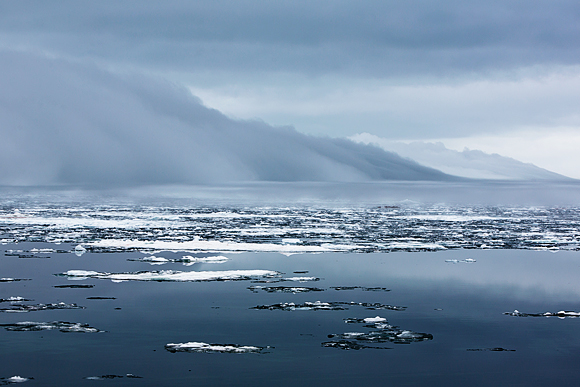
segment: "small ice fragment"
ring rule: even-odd
[[[364,318],[363,321],[365,323],[377,323],[386,322],[387,320],[386,318],[382,318],[382,317],[377,316],[373,318]]]
[[[152,265],[161,265],[170,262],[168,259],[162,257],[150,256],[149,257],[145,257],[141,259],[143,262],[147,262],[151,264]]]
[[[80,244],[76,246],[74,250],[75,255],[77,255],[79,257],[83,255],[87,250]]]

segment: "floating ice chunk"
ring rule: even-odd
[[[282,310],[286,311],[303,310],[345,310],[346,308],[341,305],[343,303],[332,303],[317,301],[313,302],[295,303],[292,302],[288,303],[281,303],[269,305],[259,305],[251,309],[270,310]]]
[[[86,253],[87,249],[81,245],[77,245],[74,250],[75,255],[79,256],[79,257]]]
[[[86,278],[109,279],[113,281],[174,281],[178,282],[187,281],[214,281],[237,280],[250,280],[256,278],[272,277],[279,276],[281,273],[269,270],[240,270],[218,271],[192,271],[186,272],[166,270],[168,271],[147,271],[120,273],[111,273],[76,270],[71,270],[57,275],[72,278]]]
[[[56,250],[49,248],[33,248],[29,250],[32,253],[55,253],[56,251]]]
[[[137,261],[150,263],[152,265],[160,265],[170,263],[181,263],[186,266],[190,266],[197,263],[223,263],[229,260],[229,258],[223,256],[201,257],[195,257],[187,255],[179,259],[168,259],[163,257],[159,257],[153,256],[136,259],[127,259],[133,261]]]
[[[199,257],[187,256],[183,256],[181,260],[179,261],[186,263],[223,263],[228,262],[229,258],[222,256]]]
[[[59,303],[44,304],[26,305],[22,304],[14,305],[9,308],[0,308],[0,312],[15,313],[24,313],[32,311],[54,310],[67,309],[84,309],[85,307],[74,304],[76,303],[68,304],[61,302]]]
[[[29,301],[33,301],[20,296],[14,296],[6,299],[1,299],[0,297],[0,302],[8,302],[15,303]]]
[[[343,343],[344,341],[353,340],[367,342],[382,343],[391,342],[397,344],[405,344],[433,339],[432,334],[414,332],[409,330],[403,330],[395,326],[389,325],[384,318],[378,316],[373,318],[368,318],[362,319],[354,318],[344,319],[348,323],[362,323],[371,324],[364,327],[375,328],[367,333],[353,332],[348,332],[341,334],[331,334],[327,336],[330,338],[338,338],[340,341],[332,341],[336,343]],[[359,348],[344,348],[340,345],[323,345],[329,346],[345,349],[361,349]]]
[[[503,314],[518,317],[552,317],[567,318],[565,317],[575,318],[580,317],[580,312],[570,311],[549,312],[539,313],[524,313],[517,311],[519,310],[514,310],[514,312],[506,312]]]
[[[165,345],[165,349],[172,353],[179,352],[190,352],[213,353],[259,353],[268,347],[246,346],[242,346],[234,344],[211,344],[200,342],[188,342],[186,343],[170,343]]]
[[[103,273],[94,271],[78,270],[70,270],[66,272],[66,276],[71,277],[76,277],[87,278],[96,276]]]
[[[167,263],[171,261],[170,260],[162,257],[150,256],[148,257],[144,257],[140,259],[128,259],[131,260],[145,262],[146,262],[152,265],[162,265]]]
[[[0,278],[0,282],[10,282],[27,281],[31,279],[12,278],[9,278],[9,277],[7,278]]]
[[[340,340],[336,341],[323,342],[321,346],[326,347],[336,348],[344,350],[350,350],[371,349],[393,349],[388,347],[375,347],[371,346],[363,345],[355,341],[349,340]]]
[[[415,241],[410,241],[406,242],[392,242],[384,246],[386,249],[391,250],[417,251],[428,251],[445,250],[448,248],[440,244],[434,243],[430,243]]]
[[[10,384],[21,383],[26,382],[34,378],[31,377],[29,378],[18,376],[11,376],[13,377],[5,378],[0,378],[0,385],[6,385]]]
[[[31,331],[54,330],[58,330],[66,333],[70,332],[87,333],[105,332],[84,323],[73,323],[61,321],[47,322],[36,322],[24,321],[26,322],[21,322],[2,324],[0,326],[9,331]]]
[[[385,322],[388,320],[385,318],[381,318],[383,317],[375,316],[377,317],[365,318],[364,317],[363,322],[366,323],[370,324],[371,323]]]
[[[165,241],[161,240],[153,241],[129,240],[106,239],[89,243],[90,247],[97,248],[115,249],[126,250],[133,250],[138,249],[152,251],[184,251],[191,252],[198,251],[218,253],[225,252],[267,252],[290,253],[307,253],[348,251],[348,249],[342,246],[333,245],[323,246],[311,246],[288,244],[237,242],[232,242],[213,240],[201,240],[198,238],[191,241]]]
[[[261,286],[251,286],[247,288],[256,294],[260,290],[270,293],[294,293],[292,294],[300,293],[313,292],[324,291],[325,289],[318,288],[314,287],[291,287],[277,286],[273,287]]]
[[[314,302],[305,302],[300,304],[292,303],[281,303],[269,305],[261,305],[251,308],[254,309],[281,310],[289,311],[298,310],[347,310],[349,306],[361,306],[371,310],[375,310],[384,309],[401,311],[406,309],[406,307],[388,305],[384,304],[376,303],[338,302],[325,302],[318,301]],[[355,321],[347,321],[350,322],[364,322],[362,318]]]

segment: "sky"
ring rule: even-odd
[[[222,112],[230,119],[262,121],[275,127],[292,126],[299,133],[337,138],[366,133],[390,140],[440,142],[450,149],[461,150],[465,147],[510,157],[572,177],[580,178],[580,112],[580,4],[576,1],[370,1],[163,1],[68,1],[50,2],[21,0],[0,2],[0,51],[9,56],[18,53],[53,61],[54,66],[93,66],[117,74],[139,74],[167,80],[188,89],[205,106]]]

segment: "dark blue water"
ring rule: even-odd
[[[333,253],[290,255],[263,253],[224,254],[231,259],[225,263],[184,266],[177,263],[155,266],[126,259],[147,256],[141,253],[85,253],[81,257],[69,252],[36,253],[30,259],[2,253],[7,250],[41,248],[68,251],[75,245],[24,242],[3,245],[0,254],[0,277],[30,280],[0,283],[0,298],[21,296],[32,300],[20,304],[76,303],[86,309],[47,310],[24,313],[0,313],[0,325],[25,321],[44,322],[60,321],[85,323],[106,332],[94,333],[62,332],[55,330],[18,332],[0,328],[0,377],[34,377],[24,385],[47,386],[79,386],[96,384],[154,386],[166,385],[313,386],[328,385],[345,386],[369,384],[390,385],[550,385],[576,382],[580,357],[579,318],[513,317],[503,313],[515,311],[530,313],[580,311],[579,252],[563,251],[557,253],[522,250],[458,250],[424,253],[411,252],[360,254]],[[319,281],[300,283],[281,282],[270,284],[241,281],[185,282],[115,282],[105,279],[72,280],[53,275],[74,269],[104,272],[134,272],[144,270],[220,270],[263,269],[279,271],[286,276],[315,276]],[[359,343],[372,348],[346,350],[322,346],[344,332],[370,332],[361,324],[346,324],[345,318],[385,317],[389,324],[403,330],[432,335],[432,339],[407,343]],[[319,301],[377,303],[407,307],[403,310],[370,310],[352,304],[347,310],[257,310],[254,306],[290,302]],[[259,353],[171,353],[165,349],[165,344],[192,342],[270,347]],[[247,290],[251,286],[313,286],[325,290],[294,294]],[[184,253],[160,252],[157,256],[179,259]],[[383,287],[391,291],[364,291],[364,287]],[[99,381],[85,378],[106,375],[117,375]],[[54,287],[62,285],[95,285],[84,288]],[[352,290],[335,290],[333,287],[359,286]],[[18,305],[3,301],[0,308]],[[90,297],[112,297],[116,299],[86,299]],[[477,262],[460,262],[469,258]]]

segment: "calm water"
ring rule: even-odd
[[[347,386],[373,382],[383,385],[521,385],[551,385],[577,380],[580,355],[579,318],[513,317],[503,312],[537,313],[580,310],[577,274],[580,268],[579,253],[515,250],[452,250],[448,251],[358,254],[348,253],[303,254],[287,256],[274,253],[225,254],[229,260],[223,263],[196,263],[188,267],[176,262],[154,267],[148,263],[128,260],[150,256],[139,252],[107,253],[36,252],[26,259],[11,254],[1,257],[1,276],[29,281],[0,282],[0,298],[20,296],[32,300],[19,303],[2,302],[0,307],[56,303],[76,303],[86,309],[45,310],[22,313],[0,313],[0,323],[65,321],[85,323],[104,332],[14,331],[0,329],[1,377],[34,377],[28,384],[42,386],[75,386],[99,383],[122,385],[331,385]],[[72,269],[114,273],[158,270],[201,271],[261,269],[281,271],[280,277],[304,276],[317,277],[319,281],[259,283],[250,281],[170,282],[130,281],[115,283],[108,279],[90,278],[76,281],[55,275]],[[401,330],[432,335],[432,339],[407,343],[359,343],[373,348],[347,350],[322,346],[344,332],[370,332],[361,324],[346,324],[344,319],[382,317]],[[252,307],[289,302],[302,303],[307,301],[373,303],[407,308],[403,310],[370,310],[358,305],[347,305],[345,310],[259,310]],[[199,342],[270,347],[259,353],[171,353],[164,348],[167,343]],[[75,248],[70,244],[24,243],[2,245],[4,252],[24,251],[41,248],[65,251]],[[323,291],[296,293],[267,292],[259,288],[248,291],[249,286],[315,287]],[[160,252],[155,256],[178,260],[184,253]],[[125,377],[98,381],[85,378],[112,374]],[[95,285],[87,288],[54,287],[63,285]],[[339,291],[334,287],[361,287]],[[86,299],[90,297],[112,297],[116,299]],[[364,288],[388,288],[370,291]],[[128,379],[127,374],[142,377]]]

